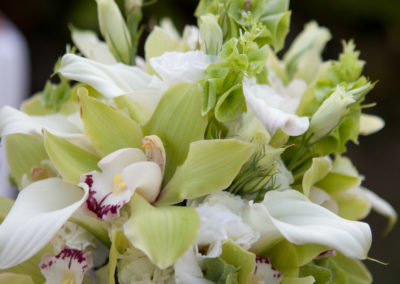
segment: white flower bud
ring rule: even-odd
[[[201,41],[201,46],[202,50],[211,55],[217,55],[221,49],[223,42],[223,37],[222,30],[218,23],[218,16],[211,14],[207,14],[200,17],[199,20],[200,35]]]
[[[336,127],[340,120],[340,119],[346,110],[347,106],[354,102],[355,102],[351,94],[347,93],[343,87],[337,87],[334,93],[331,94],[329,98],[326,99],[312,117],[311,119],[310,126],[307,136],[310,138],[309,143],[311,144],[315,142],[329,134]]]
[[[131,64],[131,48],[132,50],[131,42],[131,38],[128,29],[121,13],[116,3],[112,0],[97,0],[98,10],[98,15],[100,28],[101,32],[107,43],[108,47],[118,61],[122,62],[126,64]]]

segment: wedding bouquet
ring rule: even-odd
[[[364,113],[364,98],[375,84],[362,74],[364,64],[352,41],[343,42],[343,51],[336,60],[324,61],[320,55],[331,36],[327,29],[312,22],[308,23],[281,58],[276,55],[283,48],[290,21],[289,0],[201,0],[195,12],[199,26],[186,26],[181,37],[168,19],[155,27],[146,39],[144,58],[137,56],[137,47],[144,27],[140,24],[142,0],[127,0],[121,10],[113,0],[97,0],[100,29],[105,41],[101,41],[95,33],[72,28],[73,46],[56,64],[57,83],[49,81],[42,92],[25,101],[19,110],[5,106],[0,111],[0,132],[10,168],[10,179],[20,190],[16,201],[0,197],[0,283],[187,283],[261,283],[274,284],[343,283],[360,284],[372,282],[372,277],[361,261],[367,258],[372,239],[369,224],[360,221],[373,209],[389,218],[388,232],[398,218],[392,207],[373,192],[361,186],[363,178],[345,154],[348,141],[357,143],[359,135],[367,135],[382,129],[384,122],[378,117]]]

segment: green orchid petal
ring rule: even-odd
[[[3,221],[7,215],[13,205],[14,201],[3,196],[0,196],[0,223],[3,222]]]
[[[43,138],[37,135],[15,134],[11,134],[6,137],[5,142],[6,152],[8,164],[10,168],[11,175],[15,181],[19,188],[22,188],[22,179],[24,175],[31,181],[32,181],[31,171],[33,167],[42,166],[41,161],[48,160],[48,156],[43,145]]]
[[[195,209],[188,207],[169,206],[156,208],[152,206],[139,194],[134,194],[130,204],[131,208],[131,216],[124,225],[124,232],[129,241],[137,248],[143,251],[156,266],[163,269],[175,263],[177,259],[183,255],[189,248],[198,234],[200,218]]]
[[[107,266],[108,268],[108,282],[106,283],[112,284],[116,283],[115,282],[115,271],[117,266],[117,262],[119,258],[124,252],[125,250],[128,246],[128,241],[124,235],[122,231],[114,231],[112,234],[112,245],[109,252],[109,261]]]
[[[164,144],[167,160],[164,177],[165,184],[172,176],[177,166],[183,163],[186,158],[189,148],[191,142],[202,139],[203,137],[207,122],[207,117],[202,117],[200,109],[202,93],[200,87],[196,84],[182,83],[172,87],[164,94],[153,115],[150,120],[143,128],[145,135],[156,135],[161,139]]]
[[[327,175],[331,168],[331,164],[330,163],[327,159],[323,158],[313,158],[311,167],[306,171],[303,178],[302,185],[303,191],[306,196],[309,196],[311,188],[319,181],[321,180]]]
[[[165,187],[161,193],[158,204],[172,204],[177,203],[186,199],[191,199],[222,190],[228,187],[238,173],[241,167],[252,154],[252,147],[250,143],[246,143],[235,139],[226,139],[222,140],[206,140],[193,142],[190,146],[188,156],[184,163],[178,167],[173,177]]]
[[[316,182],[316,186],[323,189],[330,194],[333,194],[350,189],[359,185],[361,181],[359,177],[356,177],[340,173],[334,172],[329,172],[322,180],[317,183]]]
[[[283,48],[286,37],[289,31],[290,24],[290,20],[291,12],[285,12],[283,13],[275,14],[262,17],[260,20],[267,28],[270,34],[270,40],[268,40],[273,47],[276,52],[281,50]]]
[[[339,253],[335,257],[331,257],[326,259],[316,260],[315,263],[332,271],[332,279],[330,284],[340,284],[344,283],[359,284],[368,284],[372,283],[372,278],[370,273],[361,261],[346,257]]]
[[[310,276],[306,276],[308,277],[303,277],[299,278],[295,277],[290,277],[286,278],[286,276],[280,284],[311,284],[315,283],[315,281],[314,277]]]
[[[78,184],[80,180],[81,175],[97,168],[97,164],[100,158],[69,142],[65,139],[56,136],[47,131],[44,131],[44,144],[46,151],[49,156],[52,163],[59,173],[60,173],[64,180],[73,184]]]
[[[78,187],[64,182],[60,179],[54,178],[44,180],[33,183],[21,191],[9,213],[0,226],[0,268],[8,268],[19,264],[28,259],[35,254],[47,244],[61,227],[82,204],[85,200],[89,189],[84,185],[84,192]]]
[[[295,248],[298,259],[299,266],[303,266],[311,261],[321,253],[325,251],[329,250],[329,247],[320,245],[309,244],[301,245],[294,245],[292,244]]]
[[[230,240],[227,240],[222,246],[222,253],[220,257],[229,264],[233,265],[235,267],[239,268],[237,278],[239,284],[244,284],[248,283],[249,279],[253,274],[256,266],[256,262],[255,260],[256,256],[255,254],[244,249]]]
[[[238,269],[234,266],[229,264],[221,258],[206,258],[203,263],[204,268],[205,266],[206,273],[205,277],[210,280],[216,283],[234,284],[238,284],[237,277],[238,273],[237,272]]]
[[[131,119],[108,105],[88,96],[86,89],[81,89],[79,93],[82,119],[84,123],[84,129],[85,133],[89,138],[99,153],[103,156],[105,156],[121,148],[140,148],[142,143],[143,135],[139,125]]]
[[[280,272],[286,277],[294,277],[298,275],[299,265],[300,267],[299,260],[296,249],[294,245],[283,239],[282,241],[273,246],[272,248],[262,254],[262,255],[270,258],[271,260],[272,267],[276,268]]]
[[[79,106],[77,102],[70,99],[62,103],[62,104],[58,110],[44,106],[42,102],[41,103],[42,98],[42,94],[37,94],[23,102],[21,106],[21,110],[25,113],[32,116],[36,116],[53,114],[57,113],[67,115],[77,112],[79,110]]]
[[[0,283],[7,284],[16,284],[14,283],[23,284],[33,284],[35,283],[31,277],[28,275],[24,274],[8,273],[1,273],[0,276]]]
[[[310,276],[314,277],[315,281],[315,283],[331,283],[332,278],[332,274],[331,270],[311,263],[300,268],[299,276],[304,277]]]
[[[359,187],[355,187],[349,190],[342,191],[336,194],[332,194],[337,203],[338,207],[338,215],[346,219],[353,220],[359,220],[365,218],[369,213],[371,209],[371,202],[367,195],[365,191],[364,191]]]

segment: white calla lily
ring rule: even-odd
[[[154,57],[150,59],[150,64],[154,70],[158,73],[162,80],[155,78],[152,83],[152,86],[155,86],[165,90],[169,87],[178,83],[185,82],[191,82],[193,83],[198,81],[204,77],[204,72],[208,65],[216,61],[216,57],[205,54],[203,51],[192,51],[188,52],[166,52],[162,55],[158,57]]]
[[[66,78],[88,84],[107,98],[113,98],[118,96],[130,94],[134,97],[134,93],[149,92],[157,92],[157,89],[149,86],[152,79],[152,76],[146,73],[137,67],[125,65],[120,63],[114,64],[105,64],[72,54],[67,54],[62,57],[61,65],[57,71]]]
[[[143,151],[133,148],[123,148],[111,153],[97,163],[102,172],[94,171],[85,174],[81,176],[82,181],[88,185],[89,189],[89,196],[84,205],[85,212],[93,216],[106,221],[110,221],[119,216],[120,208],[130,200],[133,194],[137,191],[147,200],[151,202],[155,200],[159,193],[162,179],[162,174],[161,169],[156,162],[148,161]]]
[[[245,79],[243,82],[243,91],[247,104],[253,111],[258,119],[271,134],[280,129],[287,134],[291,136],[297,136],[302,134],[309,128],[309,119],[306,117],[298,117],[295,113],[305,88],[304,82],[297,80],[291,82],[287,88],[279,90],[276,90],[270,86],[263,84],[257,84],[253,78],[251,79]]]
[[[292,190],[279,191],[275,190],[267,193],[263,202],[256,204],[250,203],[248,207],[244,209],[243,216],[245,221],[261,234],[260,238],[252,248],[256,251],[266,249],[273,244],[283,238],[295,244],[318,244],[327,246],[336,249],[348,257],[353,258],[362,259],[366,258],[371,242],[372,237],[370,228],[368,224],[362,222],[345,220],[328,210],[312,202],[306,197],[298,191]]]
[[[40,116],[31,116],[9,106],[5,106],[0,109],[0,136],[3,137],[7,135],[19,133],[24,134],[37,134],[42,135],[42,130],[45,129],[53,133],[58,136],[68,138],[75,138],[83,136],[83,130],[78,122],[74,121],[73,115],[68,116],[59,114],[46,115]]]
[[[9,213],[0,226],[0,268],[3,269],[14,266],[28,259],[36,253],[48,243],[67,220],[81,205],[87,197],[88,190],[86,185],[81,185],[83,191],[78,187],[64,182],[60,179],[56,178],[51,178],[33,183],[21,191]]]
[[[78,48],[81,53],[86,57],[95,61],[107,64],[113,64],[118,63],[111,52],[110,52],[106,43],[102,41],[100,41],[95,33],[91,31],[87,31],[79,30],[74,28],[71,35],[73,42]]]

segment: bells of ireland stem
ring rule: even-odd
[[[206,53],[210,55],[217,55],[221,49],[223,42],[223,34],[221,29],[218,23],[218,16],[211,14],[207,14],[199,17],[199,26],[201,41],[201,49]]]
[[[333,131],[338,124],[341,118],[349,105],[355,102],[351,94],[346,92],[345,88],[338,86],[334,92],[326,99],[314,114],[311,119],[310,126],[306,135],[306,139],[308,140],[308,144],[312,144],[316,142],[326,136]]]
[[[114,56],[118,61],[129,65],[133,63],[134,58],[134,54],[132,51],[132,43],[130,34],[124,19],[116,3],[112,0],[97,0],[99,22],[100,30],[107,43],[109,49]]]

